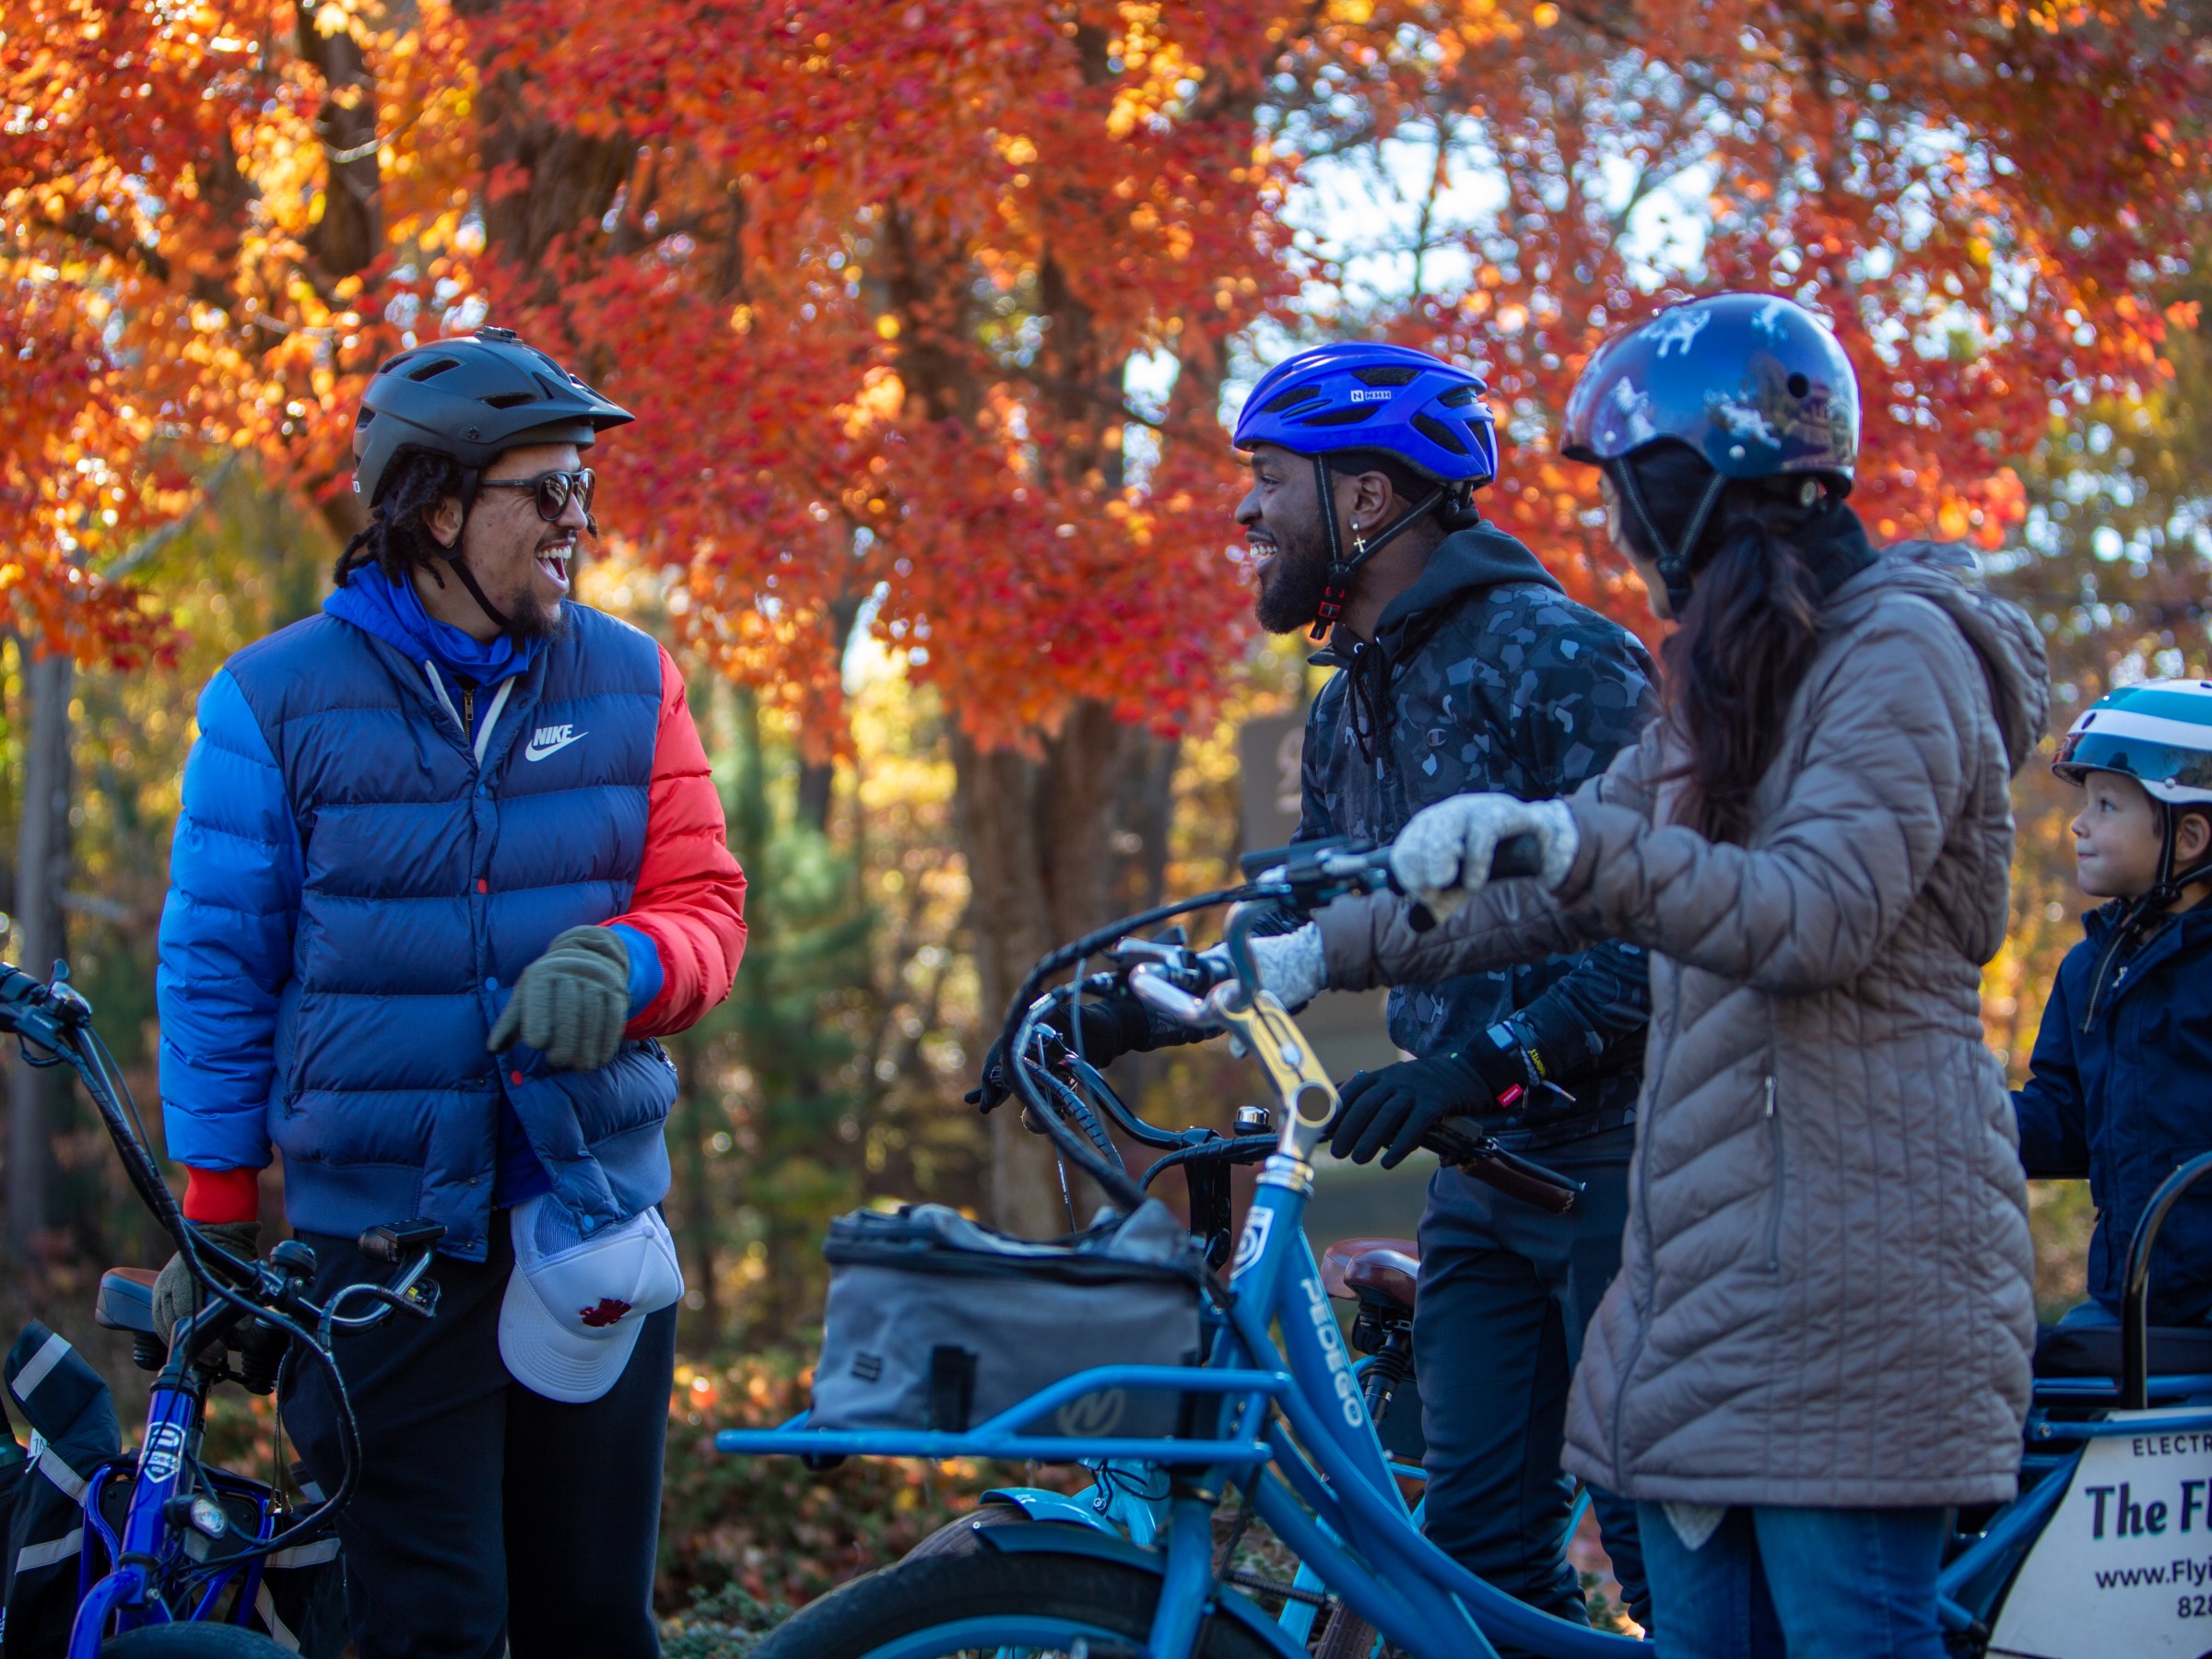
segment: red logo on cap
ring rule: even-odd
[[[613,1325],[632,1310],[632,1304],[612,1298],[604,1298],[594,1307],[579,1310],[579,1317],[587,1327],[601,1328]]]

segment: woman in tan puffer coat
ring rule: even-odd
[[[1839,347],[1809,312],[1766,296],[1724,296],[1666,312],[1594,357],[1571,406],[1567,454],[1605,465],[1615,538],[1642,574],[1659,616],[1682,621],[1665,649],[1667,715],[1603,775],[1563,802],[1463,795],[1417,816],[1393,851],[1400,883],[1449,919],[1416,933],[1408,900],[1340,902],[1319,919],[1331,986],[1442,979],[1621,937],[1653,952],[1653,1006],[1622,1267],[1592,1323],[1570,1404],[1567,1465],[1593,1485],[1639,1500],[1660,1636],[1671,1659],[1879,1653],[1941,1659],[1934,1589],[1947,1505],[1996,1502],[2014,1493],[2034,1325],[2024,1182],[2003,1077],[1979,1026],[1979,971],[2003,940],[2012,837],[2007,782],[2041,734],[2047,687],[2041,639],[2025,615],[1982,594],[1936,548],[1871,549],[1844,500],[1856,440],[1856,390]],[[1547,879],[1477,888],[1500,838],[1529,830],[1540,839]]]

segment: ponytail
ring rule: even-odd
[[[1665,669],[1663,707],[1687,742],[1681,776],[1686,785],[1677,818],[1712,841],[1743,843],[1749,837],[1751,797],[1782,745],[1785,712],[1808,670],[1818,644],[1820,594],[1812,571],[1792,545],[1754,517],[1740,517],[1724,524],[1721,545],[1697,571],[1690,601],[1678,629],[1661,647]]]
[[[1675,817],[1711,841],[1743,844],[1750,834],[1752,796],[1783,744],[1784,715],[1819,648],[1821,606],[1841,569],[1831,558],[1816,568],[1802,535],[1815,520],[1830,512],[1843,515],[1863,550],[1854,515],[1835,498],[1806,498],[1806,475],[1728,482],[1690,549],[1691,592],[1675,631],[1663,644],[1662,716],[1671,723],[1687,758],[1668,776],[1684,783]],[[1653,525],[1677,533],[1693,520],[1714,476],[1707,463],[1685,444],[1663,440],[1614,465],[1630,471],[1626,485],[1639,492]]]

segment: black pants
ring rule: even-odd
[[[497,1322],[513,1256],[503,1216],[492,1227],[489,1260],[478,1265],[441,1257],[429,1270],[443,1292],[433,1321],[395,1315],[371,1330],[337,1336],[334,1347],[359,1427],[363,1454],[356,1494],[337,1523],[346,1564],[349,1617],[361,1659],[520,1659],[590,1653],[596,1659],[652,1659],[660,1650],[651,1606],[666,1417],[673,1371],[676,1309],[648,1318],[625,1371],[607,1396],[582,1405],[554,1403],[513,1382],[498,1354]],[[309,1472],[326,1492],[341,1477],[339,1429],[325,1373],[294,1355],[284,1378],[283,1419]],[[363,1257],[347,1239],[302,1234],[317,1253],[316,1300],[347,1282],[385,1282],[392,1269]]]
[[[1618,1269],[1627,1202],[1627,1152],[1631,1131],[1626,1129],[1537,1155],[1542,1161],[1589,1183],[1572,1213],[1554,1218],[1449,1170],[1438,1172],[1422,1226],[1414,1348],[1427,1442],[1426,1532],[1431,1540],[1465,1567],[1517,1599],[1578,1623],[1587,1618],[1578,1577],[1566,1555],[1573,1482],[1559,1468],[1568,1387],[1588,1320]],[[1650,1605],[1632,1503],[1592,1491],[1606,1547],[1633,1616],[1648,1625]]]

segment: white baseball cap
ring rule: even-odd
[[[604,1396],[622,1375],[646,1316],[677,1303],[685,1285],[673,1239],[656,1209],[650,1208],[629,1220],[584,1237],[575,1215],[547,1194],[514,1206],[510,1216],[516,1266],[504,1295],[499,1327],[500,1355],[514,1379],[546,1398],[581,1404]]]

